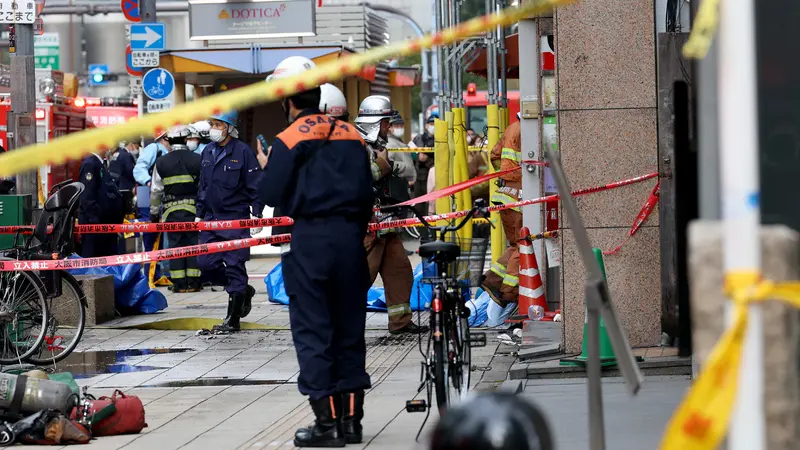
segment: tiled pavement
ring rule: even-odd
[[[108,395],[116,388],[141,397],[145,403],[148,428],[138,435],[99,438],[91,443],[91,449],[178,449],[292,448],[291,439],[296,428],[308,424],[312,419],[307,403],[297,390],[298,367],[289,329],[287,307],[266,303],[262,279],[251,279],[260,295],[246,320],[283,328],[272,331],[249,331],[227,336],[197,336],[194,330],[177,331],[95,328],[86,331],[77,351],[58,368],[80,375],[79,384],[89,386],[89,391],[97,396]],[[347,448],[404,449],[421,448],[414,438],[426,415],[405,413],[405,401],[417,397],[421,359],[417,337],[395,337],[386,333],[386,314],[370,313],[368,319],[368,369],[374,385],[366,400],[365,443]],[[103,325],[128,325],[133,323],[182,317],[223,317],[226,305],[226,293],[206,290],[202,293],[177,295],[166,292],[170,306],[164,313],[121,319]],[[499,356],[490,372],[473,371],[473,385],[494,386],[503,380],[510,362],[508,357]],[[473,365],[492,366],[497,344],[490,341],[490,346],[473,350]],[[250,273],[266,273],[276,261],[264,258],[250,261]],[[430,430],[437,420],[437,413],[433,410],[425,431]]]
[[[97,396],[110,394],[116,388],[141,397],[145,405],[148,427],[141,434],[100,438],[90,443],[92,449],[290,449],[295,428],[308,424],[313,418],[305,400],[297,391],[298,367],[288,327],[288,309],[266,302],[263,276],[250,280],[260,293],[247,320],[281,328],[269,331],[250,331],[228,336],[197,336],[194,330],[168,331],[98,328],[87,330],[76,353],[58,368],[76,372],[79,384],[89,386],[89,391]],[[417,395],[421,358],[416,337],[392,337],[386,333],[387,315],[371,312],[368,317],[368,369],[374,385],[366,400],[365,443],[347,447],[390,450],[425,449],[414,441],[425,415],[405,413],[405,400],[424,397]],[[689,380],[679,379],[647,385],[640,398],[630,401],[619,386],[611,386],[606,396],[610,441],[624,448],[639,449],[655,448],[654,443]],[[529,382],[524,394],[542,405],[556,433],[560,450],[582,449],[588,446],[585,428],[585,380],[539,380]],[[207,290],[202,293],[175,295],[166,291],[170,307],[160,314],[114,320],[113,326],[184,317],[221,318],[225,313],[226,293]],[[502,382],[514,357],[494,343],[490,335],[489,346],[473,350],[473,364],[489,371],[473,371],[473,383],[477,389],[490,389]],[[266,274],[277,259],[264,258],[249,262],[250,273]],[[434,409],[421,435],[423,441],[439,417]],[[656,356],[663,349],[635,349],[643,356]],[[636,433],[630,434],[628,423],[638,422]],[[637,446],[640,441],[649,445]]]

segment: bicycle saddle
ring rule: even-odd
[[[438,256],[440,260],[453,261],[460,255],[461,250],[458,244],[439,240],[434,240],[436,241],[427,242],[420,245],[419,250],[419,255],[423,258],[429,258]]]

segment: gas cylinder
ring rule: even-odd
[[[77,403],[78,396],[73,393],[67,384],[44,379],[31,378],[23,375],[16,375],[5,373],[0,373],[0,409],[15,414],[31,414],[46,409],[57,410],[68,415]]]

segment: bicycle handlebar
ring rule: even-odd
[[[453,226],[437,226],[431,225],[419,211],[418,209],[411,205],[392,205],[379,208],[379,211],[390,214],[394,214],[404,210],[410,210],[419,221],[428,229],[441,232],[443,235],[449,232],[456,232],[465,226],[469,220],[473,218],[477,214],[487,219],[492,227],[494,226],[489,219],[489,211],[483,199],[477,199],[474,203],[473,207],[462,220],[461,222]]]

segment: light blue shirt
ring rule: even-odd
[[[206,145],[205,143],[199,143],[197,148],[194,151],[194,153],[198,154],[202,154],[202,152]]]
[[[142,185],[146,185],[151,180],[150,169],[156,161],[156,155],[159,154],[162,156],[167,153],[166,147],[159,143],[151,143],[142,149],[133,171],[134,178],[136,182]]]

